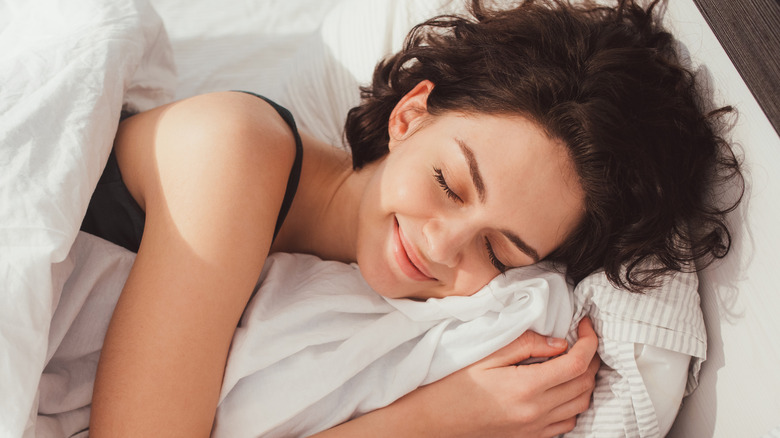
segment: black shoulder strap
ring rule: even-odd
[[[297,190],[301,172],[303,151],[301,138],[299,133],[293,116],[291,112],[282,106],[263,96],[249,91],[242,91],[242,92],[253,95],[264,100],[274,108],[290,127],[294,136],[296,151],[295,157],[288,180],[284,197],[277,219],[273,236],[274,241],[288,213]]]

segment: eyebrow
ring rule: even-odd
[[[481,203],[484,203],[487,195],[486,188],[474,153],[462,139],[455,138],[468,164],[471,178],[479,197]],[[521,251],[533,259],[536,264],[541,260],[537,251],[518,236],[509,230],[501,230],[501,233],[506,237]]]
[[[479,197],[481,203],[484,203],[486,198],[486,189],[474,153],[463,140],[455,138],[468,164],[471,178]]]
[[[501,230],[501,233],[505,236],[521,251],[531,257],[537,264],[540,260],[540,258],[537,251],[529,245],[518,236],[510,231],[506,230]]]

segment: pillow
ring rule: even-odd
[[[683,396],[689,394],[696,388],[701,364],[706,357],[707,339],[698,291],[698,279],[696,273],[677,273],[666,278],[662,284],[641,294],[635,294],[617,288],[610,284],[603,272],[597,272],[587,277],[576,286],[573,298],[575,311],[569,338],[570,343],[576,339],[576,323],[585,316],[590,317],[600,340],[598,353],[604,363],[598,375],[591,409],[580,415],[575,430],[566,436],[624,437],[629,436],[643,437],[664,436],[671,427]]]

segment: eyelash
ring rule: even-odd
[[[446,181],[444,177],[441,169],[434,167],[434,177],[439,185],[446,194],[450,199],[457,202],[462,203],[463,201],[449,186]]]
[[[490,242],[486,236],[485,239],[485,244],[488,252],[489,260],[498,271],[503,274],[508,270],[508,267],[499,261],[496,256],[493,250]]]
[[[442,189],[451,200],[461,203],[464,201],[449,187],[444,177],[442,170],[439,168],[434,167],[434,178]],[[503,275],[509,268],[498,260],[487,237],[484,237],[485,244],[491,264]]]

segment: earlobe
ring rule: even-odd
[[[427,99],[435,84],[428,80],[424,80],[419,83],[410,91],[400,99],[391,113],[388,123],[388,131],[391,140],[389,146],[391,149],[394,145],[394,140],[403,140],[415,130],[419,123],[424,117],[428,115],[427,106]]]

